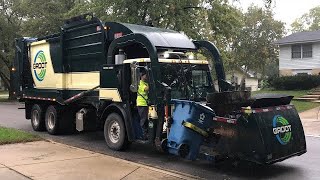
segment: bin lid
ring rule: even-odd
[[[186,100],[174,99],[173,100],[172,98],[171,103],[176,104],[180,104],[187,105],[191,107],[195,107],[199,112],[203,112],[213,115],[211,116],[215,116],[215,113],[213,109],[205,105],[198,102]]]

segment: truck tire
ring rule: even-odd
[[[34,104],[31,109],[31,124],[34,131],[44,131],[45,129],[45,120],[44,115],[43,108],[39,107],[41,106],[37,104]]]
[[[110,149],[119,151],[120,150],[125,150],[128,146],[129,144],[124,123],[124,122],[121,116],[116,113],[111,113],[106,119],[104,126],[104,135],[107,145]]]
[[[52,135],[55,135],[59,133],[59,119],[56,106],[50,105],[47,110],[45,116],[45,125],[48,133]]]

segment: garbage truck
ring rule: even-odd
[[[237,91],[227,82],[223,64],[219,51],[213,43],[203,40],[192,40],[182,33],[171,30],[141,25],[113,22],[103,22],[92,15],[86,14],[65,21],[59,33],[37,38],[16,38],[16,54],[13,70],[13,84],[14,90],[20,101],[25,103],[25,118],[31,120],[32,128],[36,131],[46,131],[52,135],[85,131],[103,131],[107,146],[114,150],[124,150],[133,142],[138,141],[141,136],[141,128],[136,104],[137,92],[142,69],[147,73],[149,89],[148,100],[149,115],[148,122],[148,143],[152,144],[157,150],[192,160],[203,158],[215,161],[217,157],[234,158],[254,162],[260,164],[270,164],[307,153],[304,131],[296,108],[291,104],[292,96],[267,94],[258,96],[251,96],[250,91]],[[207,53],[209,58],[205,59],[198,54]]]

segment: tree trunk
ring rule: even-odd
[[[14,92],[14,85],[12,84],[13,82],[13,71],[10,71],[10,76],[9,89],[8,87],[9,93],[9,100],[16,100],[17,99],[16,92]]]
[[[4,84],[4,87],[8,89],[10,88],[10,81],[8,77],[6,77],[4,73],[0,71],[0,77]]]
[[[4,84],[5,90],[6,88],[9,92],[9,99],[12,100],[16,99],[14,92],[13,94],[13,89],[10,87],[12,87],[11,84],[12,83],[8,77],[2,72],[0,70],[0,77],[2,80]],[[10,76],[12,76],[11,74],[13,73],[10,71]]]

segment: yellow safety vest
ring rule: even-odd
[[[136,100],[137,106],[148,106],[148,101],[147,103],[148,98],[148,94],[145,90],[145,89],[148,85],[147,83],[141,80],[140,81],[138,88],[137,98]]]

